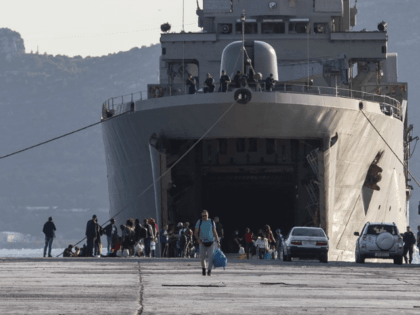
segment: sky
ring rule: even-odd
[[[83,56],[100,56],[121,51],[126,51],[134,47],[148,46],[159,42],[161,24],[168,22],[172,25],[172,31],[180,31],[182,27],[183,0],[160,0],[156,1],[140,0],[74,0],[70,1],[54,0],[16,0],[10,1],[0,0],[1,7],[0,14],[0,28],[6,27],[19,32],[24,40],[27,54],[32,51],[54,55]],[[196,12],[197,4],[196,0],[184,0],[185,31],[198,31]],[[201,8],[203,0],[198,0]]]

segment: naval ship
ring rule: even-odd
[[[395,222],[401,232],[407,224],[409,213],[408,201],[412,191],[408,171],[412,127],[408,121],[407,84],[398,82],[397,54],[388,52],[387,23],[383,21],[372,25],[376,30],[350,31],[356,25],[357,3],[352,6],[349,0],[203,0],[202,7],[197,3],[198,24],[200,32],[170,32],[170,24],[162,24],[159,82],[150,82],[147,93],[105,101],[102,110],[102,119],[116,118],[102,124],[107,166],[110,212],[120,223],[129,218],[155,218],[159,226],[187,221],[194,225],[203,209],[207,209],[212,217],[219,216],[227,237],[236,227],[241,231],[248,227],[255,232],[267,224],[285,234],[294,226],[319,226],[325,230],[330,240],[329,260],[354,260],[355,231],[360,231],[366,222]],[[209,94],[204,82],[209,73],[215,80],[215,91]],[[219,81],[223,69],[232,81],[221,85]],[[191,95],[187,80],[194,81],[197,91]],[[264,80],[271,75],[275,83],[271,85]],[[233,76],[241,71],[240,80],[234,81]]]

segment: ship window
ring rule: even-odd
[[[284,34],[285,32],[285,23],[262,23],[262,33],[265,34]]]
[[[228,154],[227,153],[227,146],[228,144],[227,139],[219,139],[219,154],[224,155]]]
[[[252,152],[257,152],[257,139],[253,138],[250,138],[249,141],[249,150],[247,151]]]
[[[307,27],[307,23],[305,22],[290,22],[289,25],[289,33],[293,34],[295,33],[302,34],[306,33]]]
[[[228,24],[224,23],[222,24],[218,24],[218,33],[225,34],[231,34],[232,32],[232,24]]]
[[[163,48],[162,46],[162,55],[166,55],[166,48]]]
[[[178,84],[182,85],[190,73],[196,80],[198,84],[198,80],[199,70],[198,63],[187,61],[183,63],[181,59],[180,61],[176,62],[169,62],[168,73],[167,71],[169,78],[169,82],[171,82],[171,84]],[[185,67],[185,71],[183,71],[183,64]]]
[[[257,23],[245,23],[245,34],[257,34],[258,32],[258,27]],[[236,34],[242,34],[242,23],[236,23]]]
[[[239,152],[245,152],[245,139],[241,138],[240,139],[236,139],[236,151]]]

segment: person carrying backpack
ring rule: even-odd
[[[195,236],[198,241],[199,245],[199,250],[201,259],[202,271],[202,275],[206,277],[206,261],[205,259],[207,254],[208,260],[208,266],[207,275],[211,277],[211,270],[213,266],[213,258],[215,246],[214,243],[215,239],[219,248],[220,244],[216,229],[216,226],[213,220],[209,219],[209,215],[207,210],[202,210],[202,219],[198,220],[195,227]]]

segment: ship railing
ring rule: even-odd
[[[379,103],[381,111],[385,114],[392,115],[401,119],[402,115],[401,103],[398,100],[387,95],[370,93],[362,91],[332,87],[306,85],[292,84],[282,84],[275,84],[271,90],[273,92],[292,93],[296,94],[297,93],[319,95],[341,97],[361,100],[364,101],[369,101]],[[266,84],[264,82],[264,90],[268,91]]]
[[[134,102],[139,100],[143,100],[143,95],[144,91],[141,91],[133,93],[110,98],[105,101],[104,103],[109,110],[116,110],[117,106],[130,102]]]
[[[358,100],[375,102],[379,103],[380,109],[384,114],[402,119],[402,113],[401,104],[398,100],[387,95],[370,93],[362,91],[332,87],[318,86],[298,84],[276,83],[269,89],[265,81],[258,82],[249,82],[248,88],[255,92],[266,92],[270,93],[277,92],[283,93],[306,94],[330,96],[349,98]],[[185,85],[155,84],[148,84],[148,91],[141,91],[110,98],[104,102],[104,108],[109,111],[111,116],[116,113],[120,113],[124,111],[124,104],[131,103],[144,99],[144,95],[147,95],[147,98],[156,98],[189,94],[189,89]],[[205,84],[201,84],[199,89],[195,92],[196,94],[209,93],[226,93],[233,92],[237,87],[235,83],[231,82],[223,85],[219,82],[215,82],[214,89],[208,88]]]
[[[265,81],[254,82],[252,81],[248,81],[248,87],[255,92],[272,92],[295,93],[299,93],[319,95],[324,95],[349,98],[375,102],[393,107],[395,112],[399,111],[401,107],[400,102],[396,99],[384,94],[377,94],[354,90],[335,87],[331,87],[307,85],[298,84],[276,83],[269,89]],[[148,98],[182,95],[189,94],[189,88],[185,85],[167,84],[163,85],[156,84],[148,86]],[[214,82],[214,88],[209,87],[204,84],[196,84],[195,94],[199,94],[214,91],[211,93],[226,93],[234,91],[238,86],[233,81],[223,86],[220,82]]]

